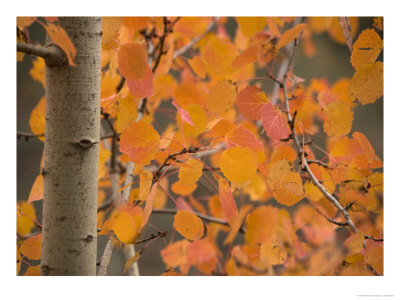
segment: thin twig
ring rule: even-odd
[[[105,247],[104,252],[100,260],[100,264],[97,272],[97,276],[107,276],[108,268],[109,265],[111,260],[112,254],[114,248],[114,244],[110,238],[107,243]]]
[[[375,241],[376,242],[382,242],[385,240],[382,238],[376,238],[372,236],[368,235],[364,235],[365,240],[366,239],[370,239]]]
[[[286,112],[289,124],[292,124],[291,128],[292,134],[293,139],[295,142],[299,157],[301,157],[304,150],[296,133],[294,128],[293,119],[290,110],[287,89],[287,79],[292,63],[296,47],[298,44],[298,38],[296,38],[293,43],[294,43],[292,52],[289,58],[289,63],[283,77],[283,79],[280,83],[281,88],[282,86],[285,105]],[[344,218],[346,222],[353,232],[357,232],[357,229],[354,224],[349,214],[332,194],[330,194],[314,175],[309,166],[306,159],[305,159],[303,163],[303,170],[308,173],[313,183],[332,204],[337,208]]]
[[[17,131],[17,139],[21,139],[19,138],[23,137],[26,139],[24,140],[29,140],[29,138],[34,137],[44,137],[45,135],[44,133],[40,134],[36,134],[30,133],[25,132]]]

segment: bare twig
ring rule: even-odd
[[[40,134],[36,134],[30,133],[25,132],[17,131],[17,139],[21,139],[19,138],[23,137],[26,139],[24,140],[29,140],[29,138],[34,137],[44,137],[45,135],[44,133]]]
[[[100,264],[97,272],[97,276],[107,276],[108,267],[110,263],[114,246],[114,245],[110,238],[107,243],[105,247],[104,252],[100,260]]]
[[[296,146],[298,153],[299,157],[303,157],[302,156],[304,149],[295,131],[292,116],[290,112],[290,108],[289,103],[287,89],[287,79],[292,63],[296,47],[298,44],[298,38],[296,38],[293,43],[294,43],[292,52],[289,58],[289,63],[283,77],[283,79],[279,84],[283,90],[283,94],[284,98],[285,106],[288,122],[291,126],[292,136]],[[303,166],[303,170],[308,173],[313,183],[332,204],[337,208],[344,218],[347,224],[353,232],[357,232],[357,229],[348,213],[334,196],[327,191],[326,189],[319,181],[312,172],[306,159],[304,159]]]
[[[370,239],[375,241],[376,242],[382,242],[385,240],[382,238],[376,238],[372,236],[368,235],[364,235],[365,240],[366,239]]]
[[[58,65],[62,65],[68,62],[67,58],[65,54],[61,49],[54,45],[50,45],[45,47],[27,43],[17,42],[17,51],[41,57],[45,59],[46,63],[53,66]]]

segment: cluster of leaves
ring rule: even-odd
[[[351,131],[355,106],[376,102],[383,94],[383,62],[377,60],[384,44],[378,32],[382,30],[382,19],[374,18],[374,28],[362,31],[353,44],[352,38],[358,31],[359,18],[236,17],[237,28],[233,34],[227,32],[228,18],[152,17],[105,18],[103,22],[101,102],[103,116],[107,119],[120,152],[114,151],[106,138],[100,144],[99,175],[99,207],[98,218],[99,235],[107,235],[117,243],[138,243],[144,226],[152,226],[148,220],[152,213],[174,212],[173,227],[182,238],[170,238],[160,254],[165,264],[165,275],[195,274],[262,275],[364,275],[383,274],[383,241],[377,238],[383,236],[383,164],[363,133]],[[351,63],[355,71],[352,78],[342,78],[331,84],[325,79],[314,78],[309,83],[295,75],[290,64],[295,42],[300,42],[304,54],[309,57],[315,54],[314,35],[326,31],[336,43],[348,44],[351,54]],[[30,237],[36,217],[31,202],[42,199],[43,180],[40,174],[34,184],[28,201],[18,203],[18,233],[24,241],[18,248],[18,258],[40,259],[39,234]],[[120,166],[120,190],[131,189],[128,203],[108,202],[106,195],[112,186],[110,160]],[[333,196],[348,213],[357,229],[356,233],[349,232],[342,215],[304,170],[305,162],[327,193]],[[44,101],[43,97],[31,114],[30,124],[33,134],[44,134]],[[31,76],[44,84],[44,61],[39,58],[34,63]],[[290,62],[284,78],[275,78],[274,71],[284,65],[285,60]],[[267,80],[276,81],[276,97],[272,98],[272,90],[265,90],[262,83]],[[316,136],[326,136],[326,149],[313,145]],[[124,164],[134,163],[134,174],[126,174]],[[294,134],[300,137],[302,149],[296,149]],[[133,183],[124,186],[125,178],[133,175]],[[155,237],[165,237],[165,232],[159,231]],[[21,32],[29,25],[20,24]],[[72,54],[68,62],[73,65]]]

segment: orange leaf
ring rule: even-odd
[[[283,33],[279,41],[278,48],[279,49],[286,45],[292,41],[299,36],[300,32],[308,25],[304,23],[301,23],[290,29],[289,29]]]
[[[34,134],[44,134],[45,132],[45,97],[42,97],[39,102],[32,111],[31,114],[30,118],[29,123],[31,129]],[[42,136],[37,137],[42,141],[44,141],[44,137]]]
[[[259,206],[248,215],[246,221],[246,230],[245,237],[246,243],[252,244],[256,244],[266,242],[271,242],[275,241],[277,231],[279,222],[278,221],[279,212],[277,208],[270,206]]]
[[[262,122],[267,134],[270,138],[274,140],[278,140],[286,138],[289,136],[290,132],[287,120],[279,110],[270,103],[267,103],[262,106],[261,112],[261,116]]]
[[[383,62],[375,62],[375,63],[363,65],[355,72],[350,82],[349,88],[349,92],[350,96],[353,101],[357,99],[364,105],[369,103],[373,103],[383,95]]]
[[[192,240],[197,240],[201,238],[203,234],[204,229],[204,225],[200,218],[194,213],[187,210],[179,210],[174,217],[174,221],[173,225],[180,234],[187,239]]]
[[[384,255],[383,247],[383,243],[379,243],[371,240],[366,240],[366,263],[367,263],[371,266],[377,271],[378,271],[380,275],[384,275],[383,272],[384,271],[383,266],[383,253]]]
[[[195,127],[196,126],[191,119],[190,115],[189,115],[188,111],[187,111],[179,106],[175,101],[174,99],[172,102],[173,106],[174,105],[178,112],[180,116],[181,120]]]
[[[143,227],[146,223],[147,224],[149,218],[152,212],[153,208],[154,199],[156,195],[158,184],[160,182],[155,182],[151,188],[149,195],[147,198],[145,207],[143,213]]]
[[[140,44],[135,43],[121,44],[118,55],[118,66],[120,73],[126,78],[135,81],[142,79],[146,74],[150,68],[147,63],[147,55],[144,46]]]
[[[302,182],[301,178],[299,173],[295,172],[288,172],[276,183],[273,192],[275,199],[282,204],[287,206],[291,206],[301,200],[304,196]]]
[[[357,142],[360,146],[368,162],[369,166],[371,169],[378,168],[382,168],[383,164],[380,158],[376,155],[374,150],[367,138],[362,133],[358,132],[354,132],[352,136]]]
[[[272,190],[274,189],[275,185],[286,173],[290,172],[292,168],[291,167],[289,161],[285,159],[283,159],[276,162],[270,167],[267,180],[270,188]]]
[[[246,147],[253,151],[253,152],[257,157],[258,163],[262,163],[265,159],[264,149],[263,145],[250,130],[245,129],[242,125],[239,125],[225,136],[227,149],[238,146]]]
[[[267,23],[267,17],[237,17],[235,18],[238,24],[240,29],[245,36],[249,38],[253,37],[254,35],[255,34],[263,30],[263,29]]]
[[[136,121],[137,117],[137,110],[135,101],[130,97],[124,97],[122,98],[118,98],[117,105],[117,109],[116,116],[114,124],[114,127],[117,132],[121,133],[129,123]]]
[[[44,176],[41,175],[37,176],[31,190],[30,195],[29,193],[28,203],[30,203],[34,201],[42,200],[43,198],[43,177]]]
[[[187,261],[187,249],[190,243],[190,242],[185,239],[184,239],[168,245],[169,246],[163,249],[162,249],[160,253],[163,260],[167,267],[173,267],[171,268],[180,267],[182,272],[182,273],[186,273],[189,267]]]
[[[27,257],[32,260],[38,260],[41,258],[42,244],[42,232],[31,237],[23,242],[19,249],[19,251],[22,255]]]
[[[343,246],[349,251],[345,254],[348,256],[358,253],[360,253],[363,248],[364,238],[364,234],[360,229],[358,232],[350,236],[343,244]]]
[[[206,68],[204,63],[201,57],[199,56],[194,56],[194,57],[188,60],[188,62],[190,66],[199,78],[204,79],[206,75]]]
[[[227,236],[224,241],[224,245],[228,244],[234,241],[235,237],[241,226],[245,217],[246,217],[248,212],[252,209],[253,205],[245,205],[241,207],[240,211],[237,216],[233,217],[229,234]]]
[[[140,231],[144,224],[143,221],[142,213],[141,209],[137,206],[123,205],[118,210],[114,216],[112,223],[112,229],[115,234],[119,240],[123,243],[128,244],[134,243],[140,233]]]
[[[232,219],[238,215],[238,209],[230,187],[228,182],[224,179],[220,178],[218,181],[219,191],[219,199],[221,206],[222,212],[225,219],[230,223],[232,222]]]
[[[248,86],[239,93],[237,97],[236,105],[241,113],[247,118],[251,120],[259,120],[261,117],[261,110],[264,104],[268,102],[268,98],[266,96],[259,87],[253,86]]]
[[[134,98],[140,98],[149,97],[153,96],[154,92],[153,83],[153,74],[150,68],[147,68],[145,74],[141,79],[135,80],[127,79],[127,85],[129,89],[130,92]]]
[[[65,30],[60,26],[53,23],[48,24],[48,25],[41,23],[44,27],[47,33],[55,44],[61,48],[65,53],[66,54],[68,59],[69,65],[73,66],[77,66],[74,62],[76,55],[76,49]]]
[[[133,162],[144,165],[150,163],[151,160],[155,158],[155,155],[159,146],[160,138],[159,134],[155,131],[153,127],[142,120],[137,121],[139,122],[131,122],[122,132],[120,138],[120,151],[128,155]]]
[[[224,112],[230,109],[233,105],[236,99],[236,84],[232,83],[232,81],[224,80],[219,82],[214,86],[211,89],[206,99],[206,106],[207,110],[213,113],[219,114]]]
[[[201,54],[203,61],[204,61],[209,73],[221,75],[231,73],[233,69],[231,65],[233,60],[238,54],[235,46],[231,42],[227,40],[223,40],[214,36],[210,38],[205,46],[200,49],[202,49]]]
[[[357,40],[353,46],[353,51],[351,57],[351,62],[354,68],[358,70],[362,65],[374,63],[382,50],[383,46],[383,41],[380,37],[378,33],[373,29],[366,29],[359,35]]]
[[[188,185],[182,184],[182,182],[181,181],[177,181],[172,184],[171,189],[175,194],[180,194],[178,195],[186,196],[191,194],[196,190],[197,186],[197,184],[195,183]]]
[[[193,265],[198,266],[211,260],[216,260],[216,254],[217,256],[214,246],[206,239],[202,239],[193,242],[189,244],[188,249],[188,262]]]
[[[325,112],[324,126],[324,130],[328,136],[332,136],[337,137],[345,135],[350,132],[352,126],[353,118],[353,112],[351,108],[350,104],[341,101],[337,101],[328,104],[323,107],[323,111]]]
[[[45,64],[44,59],[40,57],[35,57],[37,58],[33,60],[33,66],[29,73],[32,77],[34,79],[42,83],[43,87],[45,87]]]
[[[243,183],[254,178],[256,174],[258,165],[257,158],[254,154],[249,148],[245,148],[238,146],[225,150],[222,154],[220,160],[220,168],[226,178],[232,182],[237,183]]]
[[[232,67],[237,68],[239,68],[245,65],[256,62],[257,61],[259,56],[260,48],[259,46],[253,46],[248,48],[235,58],[232,63]]]
[[[271,155],[271,161],[274,162],[284,159],[289,160],[287,161],[292,162],[297,158],[297,154],[293,148],[287,145],[283,144],[279,144],[279,145],[275,147]]]
[[[178,175],[179,181],[184,185],[191,185],[197,182],[202,175],[203,171],[203,163],[200,161],[196,159],[189,159],[189,160],[182,164],[181,164]]]
[[[152,183],[153,175],[150,171],[146,170],[142,170],[140,174],[139,175],[140,180],[139,184],[140,188],[139,196],[139,200],[144,201],[146,201],[148,196],[149,195]]]

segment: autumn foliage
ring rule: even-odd
[[[383,275],[383,163],[364,133],[352,130],[355,107],[373,103],[383,96],[382,19],[377,17],[369,28],[359,32],[359,18],[241,17],[237,18],[187,17],[103,17],[101,104],[104,129],[100,140],[98,220],[99,234],[112,240],[117,247],[132,243],[139,251],[127,264],[137,263],[155,239],[163,239],[165,243],[159,254],[164,264],[161,275]],[[323,78],[304,79],[296,71],[295,52],[301,52],[309,58],[318,50],[313,42],[313,36],[324,32],[337,43],[347,45],[354,73],[351,79],[343,77],[332,83]],[[30,264],[23,275],[38,275],[41,245],[40,225],[33,203],[43,198],[43,178],[39,173],[28,199],[17,203],[17,248],[18,274],[23,263]],[[40,22],[54,42],[67,54],[68,62],[73,68],[76,52],[66,33],[57,23],[57,18],[19,18],[18,27],[23,34],[33,22]],[[43,142],[45,101],[43,97],[32,112],[29,124],[33,133]],[[44,85],[44,61],[37,57],[29,74]],[[161,214],[171,214],[169,232],[150,223]],[[128,202],[120,202],[120,193],[127,189],[130,193]],[[126,165],[134,163],[133,174],[127,174]],[[119,171],[119,180],[113,183],[111,174]],[[143,235],[144,228],[153,230],[153,236]],[[228,29],[228,22],[236,22],[236,30]],[[108,201],[113,193],[118,196]]]

